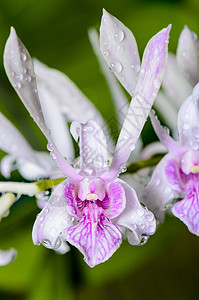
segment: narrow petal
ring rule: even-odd
[[[144,192],[143,199],[142,197],[142,202],[146,205],[149,210],[153,212],[159,222],[163,222],[165,213],[165,211],[170,202],[175,198],[178,198],[182,195],[178,193],[180,192],[174,190],[166,175],[165,168],[167,165],[169,160],[173,159],[173,156],[171,154],[167,154],[160,162],[156,167],[154,171],[151,179]],[[169,170],[167,170],[167,174],[168,172],[172,173],[172,168]]]
[[[182,105],[179,111],[178,116],[178,130],[179,134],[180,144],[189,149],[195,150],[199,150],[199,113],[198,109],[199,101],[199,84],[197,84],[193,90],[193,92],[191,96],[187,98],[185,102]]]
[[[89,37],[91,44],[100,64],[101,69],[105,77],[111,93],[119,123],[119,124],[123,125],[124,119],[128,110],[129,104],[129,102],[127,98],[117,80],[113,74],[109,70],[108,66],[102,56],[100,49],[99,39],[97,31],[94,29],[90,29],[89,32]]]
[[[2,266],[10,264],[15,258],[17,254],[17,251],[14,249],[12,248],[8,250],[0,250],[0,266]]]
[[[80,156],[80,163],[81,175],[88,176],[95,176],[103,171],[107,169],[108,164],[107,147],[106,139],[103,131],[101,127],[94,121],[89,121],[85,124],[81,124],[77,122],[73,122],[71,126],[71,132],[73,136],[77,142],[79,138]]]
[[[199,236],[199,205],[198,192],[194,192],[192,191],[181,201],[177,202],[172,208],[172,213],[182,221],[188,227],[189,231],[198,236]]]
[[[39,92],[45,90],[46,94],[48,91],[50,99],[54,102],[58,104],[62,111],[66,116],[68,121],[74,121],[76,120],[82,123],[86,122],[90,119],[95,119],[100,125],[105,124],[100,114],[95,107],[91,102],[77,87],[66,75],[59,71],[48,67],[39,61],[34,59],[34,65],[35,71],[37,78]]]
[[[129,109],[125,120],[119,136],[117,144],[109,174],[105,174],[104,180],[110,180],[114,178],[121,170],[125,165],[131,153],[134,149],[142,129],[145,123],[149,113],[154,100],[160,87],[163,77],[166,65],[168,46],[167,47],[168,42],[169,32],[171,27],[169,25],[167,28],[162,30],[151,39],[147,45],[143,56],[142,65],[134,95],[131,101]]]
[[[192,90],[192,86],[183,76],[178,67],[177,63],[176,58],[173,54],[169,53],[168,60],[168,62],[166,72],[163,83],[163,87],[166,93],[172,100],[177,109],[178,109],[185,99],[190,95]]]
[[[67,181],[64,181],[56,187],[53,192],[49,200],[43,210],[38,215],[34,224],[32,234],[33,242],[36,246],[42,244],[48,248],[54,249],[58,249],[61,245],[60,235],[64,229],[72,225],[73,225],[73,221],[72,216],[68,214],[67,210],[67,206],[64,195],[64,187]]]
[[[100,46],[102,54],[108,65],[114,73],[121,83],[129,93],[131,96],[134,91],[137,81],[139,73],[140,67],[140,61],[136,41],[131,31],[125,26],[117,19],[111,15],[104,9],[102,19],[100,30]]]
[[[18,38],[14,29],[15,28],[11,28],[11,33],[8,39],[5,47],[4,56],[4,64],[7,75],[11,83],[24,104],[36,123],[48,140],[49,144],[49,149],[57,164],[62,171],[67,176],[77,181],[79,177],[73,169],[65,160],[56,147],[50,135],[50,133],[45,123],[44,117],[42,112],[38,94],[33,65],[31,58],[27,50]]]
[[[32,117],[46,137],[50,136],[49,135],[44,119],[41,109],[40,101],[39,101],[37,88],[33,66],[31,58],[27,50],[17,36],[14,28],[12,26],[10,35],[6,43],[4,54],[4,65],[6,73],[10,81],[23,103],[26,107]]]
[[[67,241],[73,245],[78,248],[78,250],[82,252],[85,257],[85,261],[90,267],[94,267],[96,265],[105,261],[111,257],[113,253],[117,250],[121,243],[122,238],[121,233],[117,227],[110,222],[102,215],[98,221],[99,222],[95,222],[86,216],[75,226],[68,228],[66,232]]]
[[[168,53],[168,45],[169,33],[172,25],[167,26],[169,27],[163,29],[159,32],[153,37],[151,39],[148,43],[145,49],[143,56],[141,68],[135,92],[144,97],[144,101],[151,105],[156,97],[159,89],[161,85],[165,72]]]
[[[181,33],[179,38],[176,56],[179,68],[190,81],[193,86],[197,83],[199,82],[199,43],[198,36],[193,32],[186,26],[185,26]]]
[[[129,243],[133,245],[137,245],[141,244],[146,241],[146,237],[155,233],[156,227],[156,222],[154,216],[152,212],[148,211],[148,209],[143,207],[138,200],[136,193],[128,184],[121,180],[120,179],[120,183],[123,187],[125,191],[126,197],[126,205],[125,209],[118,218],[113,220],[114,224],[127,228],[127,236]]]
[[[71,136],[70,133],[67,123],[66,118],[63,113],[60,106],[59,105],[52,96],[51,92],[50,91],[47,87],[43,87],[43,88],[39,85],[38,84],[38,89],[41,105],[45,120],[46,125],[49,130],[51,134],[51,136],[56,146],[62,155],[63,156],[68,158],[72,162],[74,158],[74,149]]]
[[[173,154],[179,156],[177,155],[181,156],[185,153],[185,149],[184,149],[179,145],[176,142],[169,134],[167,129],[164,128],[166,127],[161,126],[161,125],[154,111],[153,110],[150,114],[150,118],[154,129],[158,137],[163,144],[167,149],[167,150]]]

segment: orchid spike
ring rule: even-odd
[[[144,197],[144,202],[154,213],[160,222],[163,221],[166,208],[170,207],[173,214],[186,224],[190,232],[191,232],[199,236],[199,189],[198,185],[199,179],[199,128],[198,124],[199,120],[199,84],[197,84],[193,91],[192,95],[188,97],[181,107],[178,114],[178,126],[179,140],[177,143],[171,138],[165,139],[163,130],[159,122],[155,119],[154,115],[151,115],[152,123],[159,138],[167,148],[169,152],[161,161],[157,166],[149,183],[146,189]],[[178,201],[173,203],[173,199],[178,199]]]
[[[154,215],[139,203],[136,193],[128,184],[117,178],[121,170],[119,166],[126,164],[128,158],[134,147],[130,147],[128,142],[123,143],[124,137],[127,133],[132,143],[136,143],[158,90],[160,86],[165,67],[167,52],[167,43],[170,26],[157,34],[149,43],[145,51],[142,66],[146,70],[139,73],[135,88],[135,94],[131,102],[128,114],[124,121],[111,166],[108,163],[108,155],[106,139],[103,131],[96,121],[89,120],[84,124],[73,122],[71,126],[71,132],[75,140],[79,143],[80,151],[80,164],[76,167],[70,166],[62,156],[49,132],[46,124],[45,115],[41,111],[37,114],[40,103],[39,95],[35,92],[36,82],[29,54],[17,37],[13,29],[6,45],[4,56],[6,72],[13,86],[40,128],[48,140],[48,147],[58,166],[67,178],[54,189],[48,202],[36,219],[32,234],[34,244],[42,244],[61,253],[68,251],[67,242],[77,247],[83,254],[88,265],[92,267],[107,260],[117,249],[121,245],[123,231],[131,245],[141,245],[155,232],[156,226]],[[16,80],[20,74],[21,67],[25,67],[22,53],[25,53],[31,75],[31,84],[26,81],[22,82],[19,89]],[[15,62],[14,70],[11,68]],[[101,25],[101,35],[103,31]],[[115,51],[113,47],[110,51]],[[13,77],[11,71],[15,73]],[[29,99],[25,98],[30,95]]]

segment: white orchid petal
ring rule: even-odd
[[[66,75],[57,70],[48,67],[37,60],[34,60],[35,73],[36,73],[38,84],[39,89],[47,89],[51,95],[51,99],[59,105],[62,110],[66,115],[68,121],[73,121],[77,120],[82,123],[86,122],[90,119],[95,119],[101,126],[104,122],[100,114],[95,107],[81,91],[77,87]]]
[[[144,52],[141,71],[140,72],[139,77],[135,91],[135,94],[132,99],[130,105],[128,112],[119,136],[117,144],[109,174],[105,174],[104,179],[106,180],[110,180],[123,169],[131,153],[134,149],[142,129],[145,123],[149,113],[154,100],[160,87],[163,77],[166,65],[167,54],[168,48],[167,44],[168,44],[169,33],[171,26],[169,26],[162,30],[153,37],[148,43]]]
[[[101,127],[94,121],[89,121],[85,124],[81,124],[78,122],[73,122],[71,125],[71,132],[73,136],[77,142],[79,138],[80,158],[80,164],[81,174],[84,174],[86,176],[93,176],[98,174],[102,171],[107,169],[107,160],[108,160],[106,139],[103,131]]]
[[[45,123],[41,109],[41,106],[39,101],[37,88],[33,66],[31,58],[27,50],[17,36],[14,28],[12,26],[10,35],[6,43],[4,54],[4,66],[8,77],[10,81],[23,103],[26,107],[32,117],[46,137],[48,138],[49,136],[48,130]]]
[[[52,138],[56,146],[60,152],[64,157],[66,157],[72,161],[74,157],[74,149],[71,137],[66,119],[58,102],[51,96],[51,92],[50,91],[47,87],[42,85],[43,84],[38,83],[38,89],[41,105],[45,120],[45,122],[47,126],[51,133]]]
[[[68,227],[73,225],[72,220],[72,216],[69,215],[67,211],[67,207],[64,194],[64,186],[67,181],[64,181],[56,187],[46,205],[43,209],[38,215],[34,224],[32,233],[33,243],[36,245],[42,244],[48,248],[57,249],[61,246],[62,241],[60,237],[63,230]]]
[[[156,229],[156,222],[153,213],[142,207],[138,200],[136,193],[133,188],[128,185],[128,184],[121,180],[120,179],[120,183],[123,187],[125,191],[126,199],[126,206],[124,210],[113,222],[118,225],[123,226],[128,229],[127,232],[127,237],[129,241],[129,243],[133,245],[137,245],[142,244],[142,238],[154,234],[154,233]]]
[[[143,199],[142,197],[142,201],[147,207],[147,208],[153,212],[159,222],[163,222],[167,205],[175,198],[179,198],[180,195],[178,190],[175,191],[174,187],[169,182],[167,176],[166,178],[165,168],[168,163],[169,160],[173,159],[173,156],[171,154],[167,154],[160,162],[156,167],[154,171],[151,179],[144,192]]]
[[[0,148],[4,151],[10,154],[12,154],[16,157],[23,157],[33,162],[37,162],[33,156],[33,150],[22,135],[12,123],[1,113],[0,114],[0,132],[1,130],[0,139]]]
[[[167,68],[163,83],[163,87],[167,95],[173,100],[173,103],[176,107],[177,110],[183,102],[191,93],[192,89],[192,85],[183,77],[181,72],[179,71],[177,63],[176,58],[173,54],[169,53],[168,60]]]
[[[125,26],[117,19],[110,14],[104,9],[102,19],[100,30],[100,46],[102,54],[108,65],[114,73],[121,83],[129,93],[131,96],[134,91],[138,77],[139,72],[140,68],[140,61],[136,41],[131,31]]]
[[[0,250],[0,266],[2,266],[10,264],[15,258],[17,254],[17,251],[14,249],[12,248],[8,250]]]
[[[48,140],[48,148],[56,162],[59,167],[65,175],[69,177],[74,179],[75,181],[81,178],[67,162],[59,152],[54,143],[47,127],[43,116],[39,99],[38,94],[33,65],[31,58],[28,52],[17,36],[14,28],[11,28],[11,33],[8,39],[5,47],[4,56],[4,64],[7,75],[11,83],[32,117]]]
[[[44,152],[38,152],[34,151],[34,156],[35,156],[37,160],[37,164],[33,164],[31,161],[20,158],[17,159],[17,167],[21,175],[27,180],[37,180],[41,178],[51,177],[60,172],[55,162],[49,154],[50,153]]]
[[[197,35],[193,32],[186,26],[185,26],[181,33],[180,37],[179,38],[176,56],[179,68],[192,84],[194,85],[199,82],[199,40]]]
[[[100,51],[99,37],[97,31],[94,29],[90,29],[89,32],[89,37],[91,44],[100,64],[101,69],[105,77],[110,90],[116,111],[117,116],[120,124],[122,125],[124,121],[124,119],[128,110],[129,104],[129,102],[121,87],[118,83],[117,79],[115,77],[110,71],[107,65],[104,60]]]

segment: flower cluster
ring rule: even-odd
[[[47,140],[47,148],[50,153],[35,151],[13,125],[0,113],[0,130],[7,133],[1,144],[1,148],[9,154],[1,160],[1,172],[7,179],[13,169],[17,168],[22,176],[27,180],[37,183],[0,182],[1,201],[5,204],[0,206],[0,217],[5,216],[11,206],[16,200],[14,193],[35,195],[41,211],[37,216],[32,231],[33,242],[36,246],[41,244],[62,254],[66,253],[72,244],[83,254],[87,264],[92,267],[109,259],[121,244],[123,238],[127,238],[131,245],[142,245],[155,233],[157,220],[162,222],[166,208],[171,204],[173,214],[181,219],[193,233],[199,235],[199,204],[198,200],[199,152],[198,102],[199,98],[199,85],[194,88],[191,96],[182,104],[178,114],[178,124],[179,142],[176,142],[160,124],[154,113],[150,111],[156,97],[158,98],[157,105],[161,109],[167,100],[159,90],[162,83],[165,91],[171,92],[175,101],[187,96],[198,81],[199,72],[196,63],[189,63],[194,60],[198,63],[198,40],[186,26],[180,37],[176,60],[171,54],[167,63],[169,34],[171,26],[163,29],[150,39],[145,49],[141,64],[135,38],[130,30],[117,19],[104,10],[100,30],[100,39],[93,29],[89,34],[91,42],[111,91],[116,109],[123,109],[123,114],[118,114],[118,118],[122,125],[116,145],[108,135],[108,129],[101,115],[93,105],[78,89],[70,79],[58,71],[49,68],[36,60],[32,60],[27,50],[17,36],[15,30],[11,27],[11,32],[5,47],[4,64],[7,76],[21,100]],[[138,141],[144,125],[149,114],[156,133],[168,152],[155,169],[150,182],[142,194],[134,189],[120,174],[124,172]],[[8,263],[13,255],[13,249],[8,253],[2,252],[2,264]],[[71,134],[79,146],[79,157],[75,159]],[[130,95],[131,99],[129,104],[116,78]],[[171,75],[175,74],[181,70],[176,87]],[[49,197],[44,191],[52,187],[52,193]],[[66,122],[72,122],[69,132]],[[157,144],[149,149],[161,149]],[[180,85],[183,80],[187,83],[183,85],[183,93]],[[37,182],[38,178],[43,178],[42,182]],[[184,47],[184,38],[188,41]],[[180,90],[182,97],[177,97]]]

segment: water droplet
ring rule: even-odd
[[[41,222],[45,219],[44,218],[42,215],[39,219],[40,223]]]
[[[16,82],[16,84],[14,85],[16,89],[21,89],[22,86],[20,82]]]
[[[122,66],[120,62],[116,61],[112,63],[111,66],[113,71],[117,73],[120,73],[122,70]]]
[[[140,229],[142,229],[142,231],[145,227],[145,225],[144,224],[140,224]]]
[[[108,50],[104,50],[103,53],[107,58],[109,55],[109,51]]]
[[[135,144],[130,144],[129,149],[131,151],[133,151],[135,148]]]
[[[137,213],[139,216],[143,216],[144,214],[144,213],[143,209],[139,209],[138,208]]]
[[[160,184],[160,179],[158,178],[154,183],[155,187],[156,186]]]
[[[121,166],[120,168],[120,172],[123,173],[125,173],[127,171],[127,167],[125,166]]]
[[[25,79],[26,81],[31,82],[32,79],[31,76],[27,76]]]
[[[148,236],[144,234],[143,233],[142,238],[140,242],[140,245],[144,245],[148,240],[149,236]]]
[[[18,78],[20,79],[18,80],[23,80],[23,74],[19,74]]]
[[[51,243],[48,239],[44,239],[42,242],[43,245],[48,248],[52,248]]]
[[[21,53],[21,57],[24,62],[27,60],[27,57],[25,53]]]
[[[54,248],[54,249],[58,249],[61,245],[62,243],[60,237],[58,237],[55,243]]]
[[[125,35],[123,30],[122,30],[118,28],[118,29],[114,36],[116,41],[120,42],[123,41]]]
[[[188,130],[190,127],[190,125],[187,121],[186,124],[185,122],[183,126],[184,130]]]
[[[154,215],[152,214],[148,214],[146,217],[148,221],[152,222],[154,219]]]

